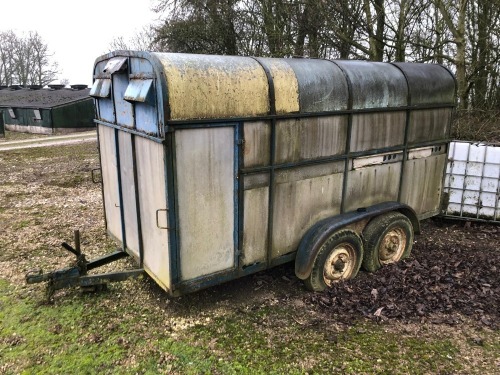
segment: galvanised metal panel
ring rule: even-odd
[[[294,71],[285,59],[259,58],[257,60],[266,67],[270,71],[272,79],[275,101],[275,109],[277,114],[291,113],[299,111],[299,91],[298,82]]]
[[[144,102],[134,101],[135,121],[137,130],[143,131],[152,135],[160,135],[156,89],[156,84],[154,78],[154,71],[151,62],[143,58],[131,57],[130,60],[130,71],[134,78],[131,82],[135,80],[143,82],[151,80],[151,87],[148,93],[150,97],[146,97]],[[151,77],[151,79],[145,79],[145,77]]]
[[[440,212],[442,191],[443,176],[446,160],[446,144],[441,146],[433,146],[422,149],[412,150],[408,150],[408,159],[405,164],[403,172],[404,176],[402,184],[400,201],[407,204],[412,207],[421,218],[433,216]]]
[[[347,177],[347,182],[345,194],[345,212],[353,211],[361,207],[368,207],[378,203],[398,200],[398,196],[402,166],[402,162],[391,162],[386,164],[374,165],[370,165],[350,170]]]
[[[270,179],[269,173],[247,175],[244,176],[243,219],[242,261],[243,267],[260,262],[264,262],[267,260],[268,238],[269,187]]]
[[[161,62],[163,66],[168,88],[168,97],[170,108],[170,119],[175,120],[198,118],[202,119],[217,118],[250,117],[268,114],[270,106],[269,101],[269,93],[267,77],[264,70],[257,61],[251,58],[230,56],[153,53]]]
[[[402,111],[400,112],[380,112],[360,114],[354,114],[352,117],[352,123],[350,143],[350,151],[354,152],[370,150],[401,145],[403,145],[405,132],[406,120],[406,112]]]
[[[348,108],[348,101],[349,97],[348,90],[348,85],[344,75],[339,67],[327,60],[311,59],[284,59],[285,62],[290,65],[294,72],[298,83],[299,91],[300,112],[318,112],[340,110],[344,110]]]
[[[99,139],[99,146],[101,158],[101,169],[103,185],[103,194],[104,206],[107,229],[110,234],[120,241],[122,240],[120,205],[117,168],[117,162],[115,142],[115,130],[106,126],[98,125]]]
[[[412,144],[429,141],[444,140],[448,138],[449,130],[451,124],[452,108],[440,108],[436,109],[432,109],[412,110],[410,113],[410,121],[408,131],[408,143]]]
[[[170,251],[168,238],[170,229],[162,229],[170,226],[167,213],[167,204],[165,180],[165,157],[164,146],[142,137],[135,137],[138,188],[140,204],[140,215],[144,255],[144,265],[146,269],[159,285],[166,289],[171,289]]]
[[[115,123],[115,114],[112,100],[109,98],[98,98],[100,99],[95,99],[96,106],[98,109],[98,116],[97,114],[98,119],[102,121],[106,121],[110,123]]]
[[[441,65],[431,64],[405,63],[395,63],[393,64],[403,71],[407,79],[409,85],[410,101],[410,105],[442,104],[455,105],[455,80],[451,72]]]
[[[243,161],[244,167],[248,168],[251,167],[266,166],[270,164],[270,149],[271,127],[271,121],[259,121],[257,122],[245,122],[243,126],[244,137],[243,154]]]
[[[276,135],[275,146],[276,152],[275,159],[276,163],[287,163],[338,155],[345,152],[348,120],[348,115],[338,115],[336,116],[329,116],[289,119],[278,120],[276,123]]]
[[[398,68],[389,64],[385,63],[362,61],[343,61],[339,60],[334,62],[339,65],[344,71],[348,78],[351,86],[352,106],[353,109],[382,108],[407,106],[408,88],[405,77]]]
[[[296,250],[299,243],[306,231],[314,224],[320,220],[340,213],[343,181],[345,163],[343,161],[292,168],[276,171],[275,176],[273,218],[273,240],[271,254],[272,259],[278,258],[283,255],[290,253]]]
[[[234,172],[235,164],[235,131],[234,127],[217,127],[180,130],[175,131],[176,163],[176,169],[175,173],[177,193],[180,270],[180,278],[184,281],[234,268],[235,262],[235,177]]]
[[[139,257],[139,244],[136,202],[136,189],[134,181],[134,177],[132,145],[132,135],[128,133],[120,131],[118,133],[118,137],[120,164],[120,172],[123,201],[123,211],[124,215],[127,249],[133,252],[136,257]]]
[[[106,121],[111,123],[115,123],[115,113],[111,96],[111,76],[108,75],[106,78],[101,79],[102,83],[99,84],[100,87],[106,87],[105,94],[108,97],[101,97],[94,99],[96,104],[97,112],[97,117],[99,120]],[[97,62],[94,68],[94,75],[98,75],[102,73],[105,67],[108,60],[105,60]],[[92,90],[96,84],[94,81],[94,85],[91,91],[92,94]],[[104,79],[108,80],[106,83]]]
[[[127,74],[123,73],[116,73],[112,75],[112,81],[113,99],[115,108],[116,116],[116,120],[117,124],[124,126],[130,127],[134,127],[134,123],[133,108],[132,104],[124,99],[124,95],[127,88],[129,84],[129,79]]]

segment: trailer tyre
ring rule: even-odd
[[[308,289],[312,291],[322,291],[331,286],[337,282],[353,278],[357,275],[361,265],[363,256],[363,244],[361,239],[354,231],[348,230],[341,230],[332,234],[322,245],[314,261],[311,273],[305,280],[305,284]]]
[[[386,264],[393,263],[409,256],[412,248],[414,237],[414,231],[411,222],[408,217],[398,212],[390,212],[379,216],[370,221],[363,232],[363,240],[365,252],[362,265],[364,270],[374,272]]]

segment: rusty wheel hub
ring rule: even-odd
[[[387,232],[380,243],[379,255],[379,259],[382,264],[386,264],[395,262],[399,260],[402,256],[405,250],[407,240],[407,236],[405,231],[401,228],[394,228]]]
[[[331,251],[325,263],[323,271],[323,277],[326,285],[330,286],[334,283],[344,279],[348,279],[353,271],[355,264],[355,250],[350,244],[340,244]]]

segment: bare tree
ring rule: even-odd
[[[29,34],[27,42],[30,53],[27,55],[30,56],[28,76],[29,85],[41,85],[43,86],[55,80],[56,76],[58,73],[57,69],[58,69],[57,63],[51,61],[52,56],[49,51],[48,46],[44,43],[39,34],[35,32]]]
[[[120,50],[127,50],[150,51],[154,51],[158,52],[162,50],[162,45],[155,43],[156,31],[153,25],[148,25],[150,26],[145,26],[138,32],[133,36],[127,40],[121,36],[113,39],[109,46],[109,51]]]
[[[155,40],[162,45],[163,51],[250,55],[279,57],[296,56],[369,59],[376,61],[407,61],[440,63],[450,68],[456,74],[460,108],[498,108],[500,100],[500,0],[228,0],[157,0],[156,11],[164,15],[163,24],[156,29]]]
[[[57,64],[51,61],[52,56],[49,51],[48,47],[37,32],[31,32],[25,36],[19,37],[12,31],[0,33],[0,83],[4,85],[20,84],[21,85],[45,85],[55,80],[57,73]]]
[[[5,85],[12,85],[14,80],[14,51],[15,45],[17,38],[13,31],[9,31],[0,33],[0,84]]]

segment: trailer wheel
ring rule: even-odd
[[[344,280],[354,278],[357,274],[361,265],[363,256],[363,244],[361,239],[354,231],[348,230],[341,230],[332,234],[322,245],[314,261],[311,273],[305,280],[305,284],[308,289],[314,291],[323,291],[326,287],[330,287],[335,283]]]
[[[398,212],[390,212],[379,216],[370,221],[363,232],[363,238],[365,252],[363,260],[363,267],[366,271],[373,272],[377,270],[385,264],[393,263],[409,256],[413,245],[414,233],[413,227],[408,217]]]

